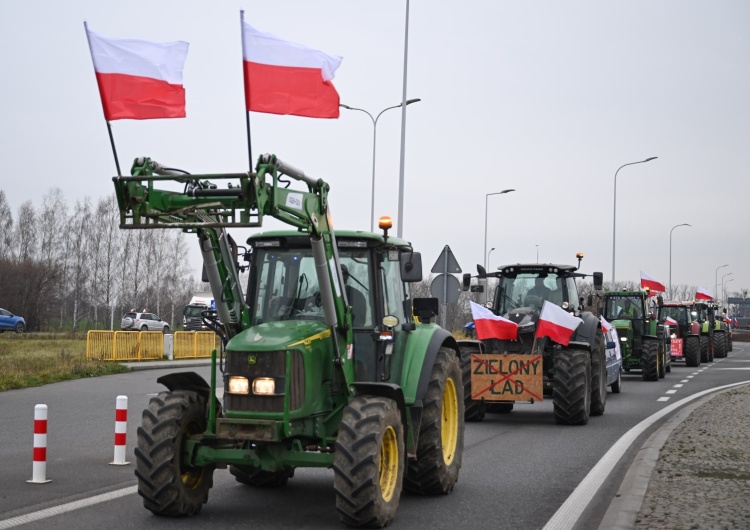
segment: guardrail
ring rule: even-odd
[[[107,361],[137,361],[158,360],[162,359],[170,353],[165,351],[165,335],[158,331],[106,331],[92,330],[87,333],[86,358]],[[212,332],[175,332],[174,336],[173,353],[174,359],[199,358],[210,358],[212,350],[220,348],[220,339]]]

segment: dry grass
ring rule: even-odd
[[[16,335],[7,333],[0,334],[0,391],[37,386],[67,380],[126,372],[128,368],[116,362],[106,362],[86,359],[86,338],[66,338],[52,335],[41,337],[35,334]]]

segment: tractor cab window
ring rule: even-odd
[[[676,321],[679,325],[683,326],[687,325],[687,311],[685,307],[662,307],[659,314],[659,319],[662,323],[669,317]]]
[[[404,303],[406,291],[400,275],[400,267],[398,259],[394,260],[389,259],[389,252],[383,252],[378,254],[380,280],[384,287],[383,316],[395,316],[398,320],[397,330],[401,325],[405,320]]]
[[[496,305],[499,314],[505,314],[519,307],[530,307],[540,309],[545,300],[559,305],[564,301],[563,284],[562,278],[553,273],[543,275],[536,272],[518,273],[515,277],[504,276],[496,292]]]
[[[639,297],[617,296],[611,296],[607,298],[605,310],[605,319],[610,321],[620,319],[627,319],[636,320],[643,319],[643,305],[642,301]]]

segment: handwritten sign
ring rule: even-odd
[[[471,389],[472,399],[477,400],[483,399],[487,401],[543,401],[543,396],[542,386],[543,382],[543,361],[541,355],[530,355],[472,354],[471,359]]]
[[[683,338],[672,338],[670,344],[671,357],[676,357],[683,358]]]

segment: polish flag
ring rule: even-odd
[[[185,92],[182,82],[182,72],[188,49],[188,43],[181,41],[164,43],[133,39],[118,39],[108,38],[90,30],[85,26],[106,121],[124,119],[185,118]]]
[[[331,81],[342,59],[302,45],[290,42],[270,33],[261,32],[248,24],[242,19],[243,61],[246,109],[250,111],[286,115],[292,115],[319,118],[339,118],[339,96]]]
[[[677,326],[678,324],[678,322],[671,317],[667,317],[665,320],[665,324],[669,325],[670,326]]]
[[[571,314],[557,305],[544,300],[536,333],[536,338],[549,337],[554,341],[564,346],[567,346],[574,331],[584,320]]]
[[[609,332],[612,328],[612,325],[602,316],[600,316],[600,321],[602,329],[605,333]]]
[[[641,280],[641,284],[642,288],[648,289],[652,292],[666,292],[666,289],[664,285],[643,271],[640,271]]]
[[[703,287],[699,287],[696,292],[695,297],[696,299],[701,300],[713,300],[713,298],[709,290]]]
[[[470,301],[470,305],[473,319],[475,324],[476,335],[479,340],[491,339],[508,340],[517,340],[518,334],[518,325],[510,320],[494,314],[488,309],[480,305]]]

